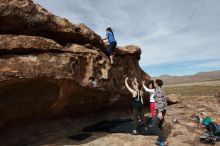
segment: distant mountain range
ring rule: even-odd
[[[196,82],[207,81],[220,80],[220,70],[218,71],[204,72],[200,72],[196,74],[192,75],[180,76],[171,76],[167,74],[159,76],[160,77],[152,77],[152,79],[160,78],[161,79],[165,82],[163,83],[167,85],[170,84],[174,84],[185,83]]]

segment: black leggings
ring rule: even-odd
[[[159,124],[159,128],[162,128],[164,122],[164,118],[166,114],[166,110],[164,110],[163,112],[162,110],[163,119],[161,119]]]
[[[134,130],[137,130],[138,128],[138,116],[142,121],[143,122],[144,121],[144,117],[145,109],[144,107],[139,108],[133,107],[133,111],[134,125]]]
[[[114,52],[117,45],[117,42],[111,42],[109,45],[108,55],[111,56],[112,56]]]
[[[166,140],[164,134],[164,130],[163,132],[162,126],[164,121],[164,117],[166,113],[166,111],[164,111],[162,112],[163,118],[161,121],[158,117],[158,112],[156,112],[156,116],[152,119],[152,123],[148,128],[146,132],[146,135],[158,135],[160,141],[165,142]]]

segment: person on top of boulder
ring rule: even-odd
[[[134,88],[131,88],[128,84],[128,77],[126,77],[125,80],[125,85],[128,90],[129,90],[132,95],[132,102],[133,110],[134,126],[134,131],[133,129],[132,134],[136,135],[137,134],[138,126],[138,117],[140,117],[141,121],[144,122],[144,112],[145,112],[144,108],[144,104],[142,96],[143,96],[143,92],[141,90],[141,86],[139,86],[137,80],[135,79],[131,80],[132,86]]]
[[[102,40],[108,40],[109,45],[108,54],[110,58],[110,63],[113,64],[114,64],[113,58],[115,49],[117,45],[116,38],[115,40],[114,34],[111,28],[112,27],[108,27],[107,29],[106,27],[106,37]]]

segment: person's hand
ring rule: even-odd
[[[158,117],[161,121],[163,118],[163,116],[161,112],[158,113]]]
[[[145,85],[145,81],[142,81],[142,85]]]
[[[125,80],[126,82],[128,79],[128,77],[126,77]]]

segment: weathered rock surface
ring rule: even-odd
[[[18,34],[41,36],[46,38],[50,38],[63,45],[69,43],[85,44],[86,43],[92,44],[97,47],[103,47],[103,42],[99,36],[84,24],[72,24],[67,20],[53,15],[39,5],[34,4],[31,0],[1,0],[0,3],[0,34],[11,34],[20,35]]]
[[[50,39],[48,39],[41,37],[34,36],[16,35],[0,35],[0,55],[13,54],[29,54],[33,53],[52,52],[63,52],[61,51],[63,47],[54,41]]]
[[[130,99],[124,85],[124,79],[126,76],[133,77],[137,77],[139,82],[144,79],[146,80],[150,77],[142,71],[138,63],[141,52],[140,48],[136,46],[119,47],[116,52],[114,60],[115,64],[112,67],[109,62],[109,58],[100,49],[104,44],[99,36],[83,24],[75,25],[64,19],[53,15],[48,12],[40,6],[35,4],[30,0],[1,0],[0,7],[0,94],[0,127],[23,121],[27,121],[67,115],[76,116],[81,116],[84,114],[94,112],[103,108],[112,107],[119,107],[121,108],[130,106]]]

